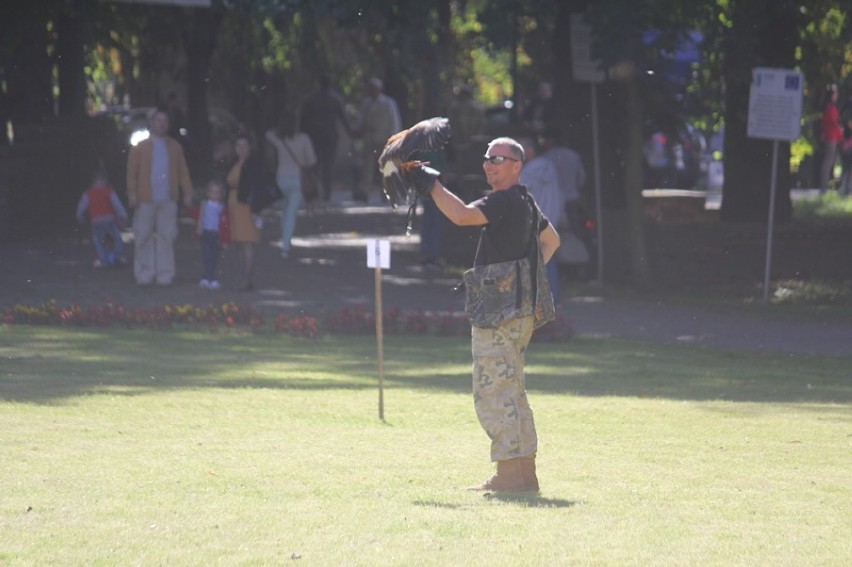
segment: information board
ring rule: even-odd
[[[750,89],[747,135],[752,138],[792,141],[800,137],[801,125],[804,75],[797,71],[786,69],[757,67],[752,70],[752,81]]]

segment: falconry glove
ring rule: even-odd
[[[405,176],[406,181],[410,188],[412,188],[418,198],[425,199],[430,198],[435,182],[439,180],[441,173],[433,168],[424,165],[420,165],[411,169]]]

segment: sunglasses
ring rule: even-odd
[[[487,155],[483,157],[484,162],[490,162],[491,164],[498,165],[503,163],[508,160],[511,161],[520,161],[514,158],[503,156],[487,156]]]

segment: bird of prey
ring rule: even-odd
[[[440,150],[445,146],[450,137],[450,126],[447,118],[439,117],[424,120],[405,130],[400,131],[389,138],[378,160],[378,165],[383,177],[383,191],[394,208],[400,204],[407,204],[413,206],[416,202],[416,195],[413,188],[408,187],[404,175],[408,172],[424,163],[415,159],[416,153]]]

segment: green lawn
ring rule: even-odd
[[[528,355],[528,387],[540,434],[539,469],[542,494],[490,497],[463,490],[489,476],[488,442],[475,419],[470,394],[470,353],[467,339],[389,337],[385,344],[385,423],[378,419],[374,339],[367,337],[336,337],[315,341],[265,335],[0,327],[0,565],[14,565],[490,565],[850,565],[852,555],[852,359],[746,354],[691,347],[581,338],[564,344],[533,344]]]

